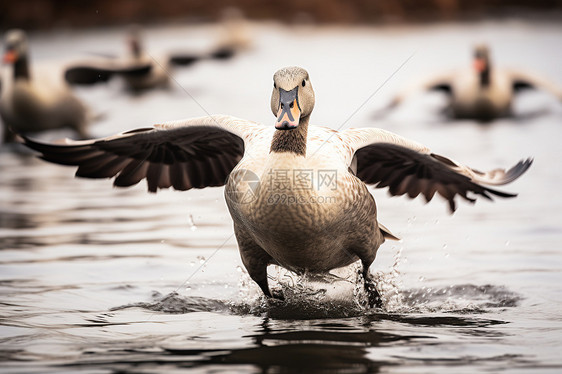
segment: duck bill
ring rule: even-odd
[[[3,57],[3,62],[6,63],[14,63],[17,59],[18,56],[16,52],[14,51],[9,50],[7,51],[6,51]]]
[[[286,91],[282,89],[279,89],[280,97],[279,108],[277,114],[277,119],[275,124],[275,128],[279,130],[290,130],[294,129],[298,127],[300,118],[301,110],[298,101],[298,86],[290,91]]]
[[[486,61],[482,58],[475,58],[473,62],[474,69],[478,72],[480,73],[484,71],[486,68]]]

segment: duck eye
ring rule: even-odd
[[[304,86],[305,88],[306,82],[303,78],[302,84],[301,82],[303,88]]]
[[[274,88],[277,88],[277,86],[275,82],[274,83]]]

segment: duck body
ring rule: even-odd
[[[241,183],[230,177],[225,190],[227,204],[234,221],[235,232],[239,241],[243,258],[269,257],[271,262],[297,272],[326,272],[332,269],[348,265],[358,260],[358,252],[374,260],[378,248],[384,240],[378,228],[375,202],[363,182],[349,172],[344,150],[328,140],[335,133],[332,129],[310,126],[307,142],[307,155],[298,155],[288,152],[253,152],[252,143],[248,145],[248,154],[234,169],[232,175],[249,171],[252,176],[257,176],[258,184]],[[258,140],[259,145],[271,143],[273,129],[264,129],[266,141]],[[243,205],[229,196],[251,196]],[[267,155],[256,161],[252,154]],[[358,232],[362,234],[350,235]]]
[[[500,70],[494,70],[490,71],[490,82],[486,85],[482,85],[480,76],[471,70],[459,74],[451,82],[450,106],[449,108],[451,117],[459,119],[469,119],[490,120],[496,118],[510,116],[512,112],[513,85],[509,76]]]
[[[64,83],[47,79],[50,77],[42,76],[32,77],[28,61],[27,41],[24,33],[19,30],[11,30],[6,37],[6,48],[4,59],[12,70],[3,85],[0,103],[0,113],[4,127],[4,142],[14,141],[14,131],[21,133],[46,131],[63,128],[69,128],[75,131],[80,137],[84,138],[88,136],[86,129],[88,118],[88,110],[81,100],[72,93]]]
[[[32,81],[17,79],[10,90],[3,95],[0,104],[0,114],[5,124],[18,132],[36,132],[64,128],[72,128],[82,136],[86,136],[84,129],[87,121],[86,108],[82,102],[68,90],[55,88],[39,84]]]
[[[170,84],[169,71],[170,68],[168,63],[165,59],[155,62],[148,56],[143,55],[136,57],[132,57],[128,65],[133,66],[149,66],[151,67],[149,71],[143,74],[123,74],[122,77],[125,83],[125,87],[129,90],[134,92],[138,92],[156,88],[168,88]]]

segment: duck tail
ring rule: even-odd
[[[402,239],[397,236],[393,234],[390,230],[380,223],[378,223],[379,229],[385,239],[392,240],[400,241]]]

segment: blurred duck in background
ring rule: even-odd
[[[68,88],[62,79],[58,81],[50,76],[43,74],[32,77],[32,71],[29,64],[29,56],[27,36],[22,30],[11,30],[6,33],[5,40],[5,50],[3,60],[7,70],[1,86],[0,113],[3,125],[3,142],[13,142],[15,138],[14,131],[18,133],[40,132],[53,129],[69,128],[73,130],[82,138],[90,137],[86,129],[89,117],[88,108]]]
[[[525,90],[535,89],[549,92],[562,101],[562,90],[545,79],[523,71],[495,68],[491,62],[489,48],[485,45],[479,45],[474,48],[473,66],[467,69],[451,72],[431,78],[410,88],[395,96],[388,106],[378,112],[377,116],[384,115],[390,110],[396,107],[409,97],[421,91],[440,91],[447,95],[450,104],[443,110],[448,117],[459,119],[472,119],[483,122],[491,121],[497,118],[513,116],[512,105],[515,95]]]
[[[209,51],[196,53],[188,52],[181,52],[155,57],[145,51],[142,40],[142,33],[139,26],[132,26],[127,37],[128,55],[124,57],[109,57],[102,59],[98,58],[87,62],[74,64],[65,70],[65,78],[68,83],[75,85],[90,85],[109,81],[112,77],[119,76],[123,78],[127,89],[133,92],[139,92],[157,88],[168,88],[170,84],[170,71],[177,66],[188,66],[202,60],[225,60],[234,56],[237,48],[228,44],[221,44],[217,47]],[[117,72],[113,67],[118,65],[122,70]]]

